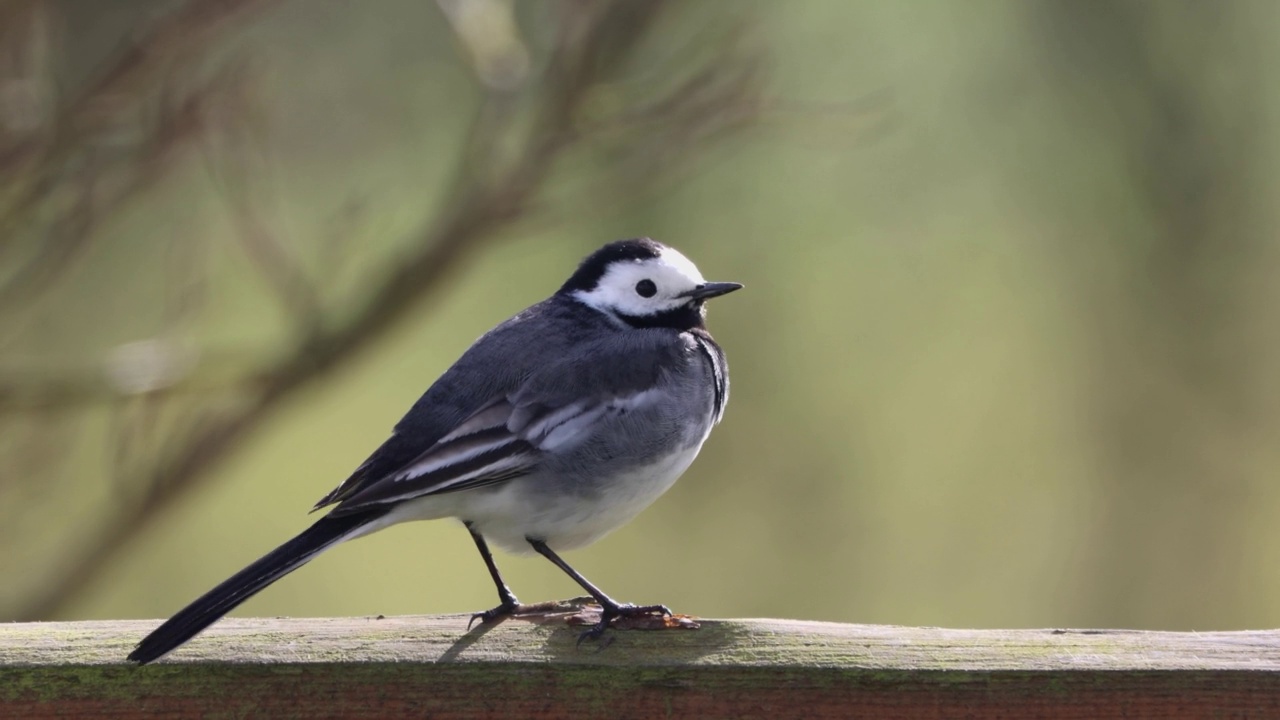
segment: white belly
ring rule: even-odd
[[[527,554],[533,551],[526,538],[543,539],[554,551],[568,550],[588,545],[631,520],[673,485],[698,455],[701,442],[642,468],[636,468],[602,479],[597,492],[586,495],[560,491],[566,486],[556,479],[530,475],[509,481],[498,488],[449,493],[406,501],[364,531],[360,535],[404,521],[453,517],[467,521],[492,544],[512,553]]]
[[[476,529],[487,539],[509,552],[528,553],[533,551],[525,538],[543,539],[554,551],[568,550],[588,545],[631,520],[672,486],[696,458],[700,444],[672,454],[653,464],[618,474],[603,480],[601,491],[590,497],[575,495],[557,495],[545,491],[557,487],[557,483],[541,483],[533,476],[516,480],[498,492],[474,498],[467,510]]]

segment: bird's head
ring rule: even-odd
[[[678,251],[648,238],[611,242],[588,256],[558,292],[620,322],[635,327],[672,327],[683,329],[702,326],[705,300],[742,288],[742,284],[729,282],[707,282],[692,262]]]

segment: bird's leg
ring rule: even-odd
[[[673,613],[665,606],[660,604],[640,606],[628,603],[619,603],[611,598],[570,566],[542,541],[531,538],[525,538],[536,551],[544,556],[572,578],[600,604],[602,610],[601,621],[579,636],[578,644],[589,638],[599,638],[609,626],[613,619],[619,617],[632,617],[657,614],[669,616]]]
[[[500,605],[483,612],[474,613],[468,625],[468,629],[478,620],[484,624],[505,616],[516,614],[521,607],[519,601],[502,579],[491,553],[484,538],[473,529],[471,521],[466,521],[465,524],[483,559],[496,586],[500,601]]]

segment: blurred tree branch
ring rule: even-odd
[[[0,163],[0,265],[10,268],[0,279],[0,309],[30,301],[70,266],[85,247],[97,223],[161,177],[177,158],[179,150],[201,134],[207,108],[225,96],[226,77],[213,77],[178,95],[169,79],[180,76],[190,82],[220,43],[276,0],[191,0],[154,22],[130,44],[98,76],[51,117],[43,118],[38,110],[28,111],[40,120],[33,130],[4,145]],[[22,46],[43,42],[52,34],[51,3],[27,0],[14,3],[14,16],[26,20],[15,25],[26,30],[5,38],[8,44]],[[36,98],[53,95],[46,67],[25,67],[21,76],[7,78],[7,84],[46,90],[24,92],[33,106],[41,104]]]
[[[455,163],[454,174],[433,218],[412,236],[403,255],[360,284],[370,289],[351,312],[325,314],[320,290],[259,217],[252,199],[223,183],[224,197],[245,251],[287,311],[297,338],[284,355],[221,388],[215,400],[202,391],[210,380],[186,364],[178,348],[161,342],[135,347],[128,368],[142,368],[141,377],[106,383],[91,374],[45,383],[33,391],[26,382],[0,383],[0,416],[23,407],[68,408],[105,401],[120,406],[115,432],[118,482],[127,484],[126,501],[105,510],[99,522],[81,532],[72,556],[61,561],[55,575],[0,614],[18,620],[48,619],[78,595],[131,539],[146,531],[161,512],[208,478],[241,439],[280,409],[285,400],[367,347],[441,290],[441,281],[465,254],[542,210],[543,190],[558,160],[621,121],[643,116],[651,122],[634,152],[659,151],[666,167],[714,137],[749,120],[760,66],[726,47],[709,51],[656,96],[627,97],[607,111],[587,106],[595,91],[618,83],[672,3],[659,0],[562,0],[537,6],[551,32],[543,51],[528,50],[519,38],[511,4],[487,0],[440,0],[483,93]],[[94,99],[163,82],[157,66],[180,61],[197,64],[215,48],[218,35],[269,3],[262,0],[191,1],[150,28],[81,99],[67,106],[68,118],[90,113]],[[69,168],[95,144],[95,135],[61,121],[46,145],[6,185],[0,219],[0,255],[31,208],[46,200],[68,179]],[[0,297],[29,296],[35,289],[31,277],[51,278],[48,268],[62,265],[69,249],[41,251],[0,287]],[[121,159],[130,176],[158,177],[164,169],[141,171],[149,158],[166,153],[153,149]],[[489,46],[469,13],[487,13],[501,43]],[[91,234],[83,224],[67,235],[82,244]],[[199,29],[187,25],[200,17]]]

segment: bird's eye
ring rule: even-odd
[[[635,289],[640,296],[647,298],[653,297],[657,292],[656,284],[651,280],[647,279],[643,279],[636,284]]]

